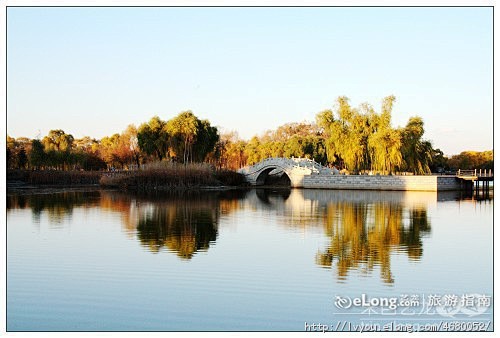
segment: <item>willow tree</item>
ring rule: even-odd
[[[48,135],[43,138],[42,142],[44,145],[46,151],[54,150],[57,151],[70,151],[74,140],[73,136],[64,132],[65,131],[58,129],[60,130],[50,130]]]
[[[416,174],[423,174],[430,173],[430,166],[432,162],[433,152],[432,144],[429,141],[421,140],[424,133],[424,124],[421,118],[417,116],[418,117],[411,117],[406,126],[402,131],[402,136],[403,142],[402,149],[404,161],[404,170],[410,171]]]
[[[380,115],[374,114],[372,118],[373,133],[369,136],[368,143],[370,151],[371,165],[373,170],[391,173],[397,170],[403,164],[403,158],[401,152],[401,148],[402,144],[400,131],[391,127],[391,117],[393,105],[395,100],[395,96],[389,96],[384,98],[382,104],[382,110]]]
[[[325,148],[327,161],[330,163],[335,163],[339,158],[339,152],[336,146],[336,139],[332,138],[332,133],[331,126],[335,120],[332,110],[324,110],[316,115],[316,123],[320,129],[323,136],[325,140]]]
[[[140,150],[149,155],[152,155],[158,158],[160,161],[168,155],[168,150],[169,134],[166,127],[166,122],[162,120],[157,116],[154,116],[148,123],[144,123],[140,125],[137,131],[137,142]]]
[[[373,109],[367,104],[361,106],[361,109],[357,109],[350,106],[348,97],[339,97],[337,100],[336,118],[331,110],[327,110],[320,113],[316,116],[317,125],[322,129],[325,136],[325,148],[328,161],[333,163],[342,164],[348,169],[354,172],[370,168],[370,161],[368,141],[373,129],[372,122]]]
[[[31,151],[29,155],[29,160],[31,167],[38,169],[43,166],[46,165],[47,157],[44,148],[44,146],[40,140],[34,139],[33,138],[32,143]]]
[[[373,170],[390,173],[395,172],[401,165],[403,161],[401,151],[401,136],[399,131],[391,128],[386,129],[382,128],[376,131],[369,139],[369,143],[371,154],[371,161]]]
[[[202,120],[197,122],[197,126],[196,139],[193,145],[192,154],[192,159],[197,162],[201,162],[206,160],[208,155],[214,153],[216,149],[216,145],[220,138],[217,127],[211,125],[208,120]]]
[[[47,136],[44,137],[41,141],[44,147],[47,157],[46,157],[50,165],[59,168],[66,168],[71,161],[71,153],[74,137],[70,134],[66,134],[63,130],[57,129],[59,130],[50,130]]]

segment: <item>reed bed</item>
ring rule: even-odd
[[[209,164],[197,163],[184,165],[176,163],[164,162],[146,164],[141,170],[133,171],[117,171],[113,172],[93,171],[87,171],[29,170],[7,170],[7,180],[13,184],[23,183],[21,184],[63,186],[82,185],[100,185],[104,187],[120,188],[124,190],[151,191],[180,190],[211,187],[234,186],[243,185],[245,181],[243,175],[229,170],[217,170]]]
[[[225,171],[217,171],[210,165],[201,163],[189,164],[182,164],[166,162],[148,164],[140,170],[127,172],[109,173],[103,175],[100,181],[101,186],[118,188],[126,190],[149,191],[181,190],[208,187],[233,186],[242,184],[244,180],[242,175],[235,172]]]

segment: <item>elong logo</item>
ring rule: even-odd
[[[342,309],[347,309],[352,306],[357,307],[386,307],[392,310],[396,309],[398,305],[398,297],[392,297],[391,298],[385,297],[376,297],[370,298],[365,294],[361,294],[361,297],[357,297],[352,299],[347,296],[336,296],[334,303],[337,308]]]

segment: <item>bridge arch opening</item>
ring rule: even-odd
[[[256,185],[259,186],[265,185],[274,186],[291,186],[291,182],[290,178],[282,168],[276,167],[270,167],[263,170],[258,176],[256,180]]]

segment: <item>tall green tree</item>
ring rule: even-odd
[[[465,151],[451,157],[448,162],[449,166],[455,170],[460,169],[494,169],[493,155],[493,151],[492,150],[488,151],[481,152],[473,151]]]
[[[199,162],[203,162],[209,154],[215,152],[215,147],[219,139],[219,134],[217,129],[215,126],[211,126],[210,122],[207,120],[200,120],[197,125],[196,139],[193,145],[193,152],[192,157],[194,161]]]
[[[200,120],[190,111],[183,111],[175,117],[167,122],[167,130],[171,136],[171,140],[170,144],[173,151],[182,162],[186,163],[195,161],[200,162],[205,160],[208,154],[213,154],[216,149],[216,145],[219,140],[219,134],[217,128],[211,125],[208,120]],[[182,153],[182,159],[179,158]]]
[[[402,150],[404,161],[403,169],[419,175],[422,174],[430,173],[430,166],[432,163],[433,151],[432,144],[428,141],[422,140],[424,133],[424,125],[423,121],[420,117],[416,116],[410,118],[406,126],[402,131]]]
[[[46,151],[54,150],[55,151],[68,152],[71,150],[74,139],[71,134],[67,134],[62,130],[58,129],[56,130],[50,130],[47,136],[42,139],[42,143],[43,143]]]
[[[66,134],[61,128],[56,130],[50,130],[47,136],[42,139],[42,143],[46,152],[48,162],[50,166],[55,167],[61,169],[67,169],[73,161],[71,152],[74,138],[71,134]]]
[[[381,114],[372,118],[373,131],[370,135],[368,140],[371,158],[371,165],[374,170],[389,173],[395,172],[402,164],[403,158],[401,151],[402,144],[400,131],[391,127],[391,118],[393,105],[395,100],[395,96],[389,96],[383,99]]]
[[[248,165],[252,165],[264,159],[264,158],[261,157],[260,149],[261,143],[258,137],[254,136],[246,145],[244,153],[247,158],[247,163]]]
[[[32,139],[32,144],[31,151],[29,155],[29,162],[31,166],[32,167],[36,169],[40,169],[40,167],[47,165],[47,154],[45,153],[44,146],[40,140],[34,139],[33,141]]]
[[[196,140],[197,134],[199,130],[199,124],[200,122],[196,116],[190,111],[184,111],[172,119],[167,122],[167,130],[172,136],[172,140],[171,144],[178,155],[182,154],[182,162],[185,163],[192,161],[193,145]]]
[[[158,116],[154,116],[150,121],[139,126],[137,133],[137,139],[140,150],[147,154],[155,157],[160,161],[165,158],[168,154],[168,147],[170,139],[170,136],[167,130],[165,121],[161,120]]]

